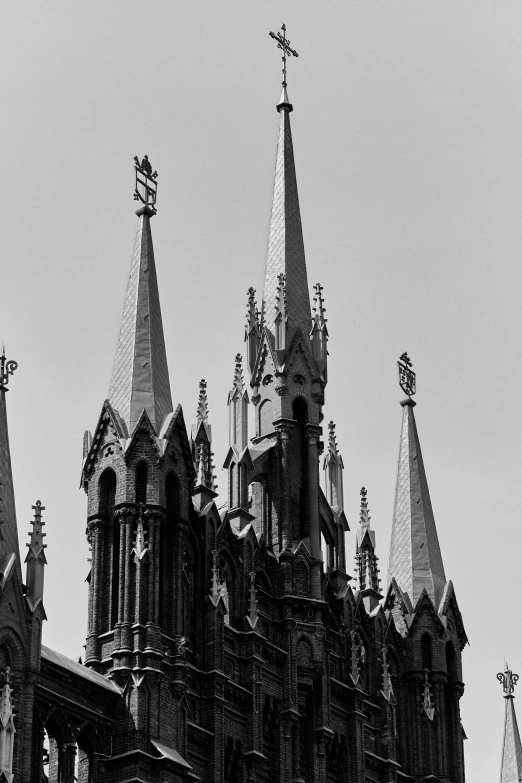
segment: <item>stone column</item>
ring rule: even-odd
[[[100,588],[103,576],[101,572],[102,568],[102,519],[92,519],[88,524],[88,536],[91,546],[91,574],[89,588],[88,623],[88,632],[86,648],[86,662],[99,661],[100,655],[98,638],[103,629],[101,627],[101,605],[102,597]]]

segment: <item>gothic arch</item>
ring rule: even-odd
[[[115,471],[108,466],[100,475],[98,482],[98,500],[99,512],[107,515],[113,507],[114,507],[117,487],[117,479]]]
[[[421,662],[423,670],[427,669],[431,671],[433,667],[433,640],[431,636],[428,632],[424,632],[421,637],[421,642],[420,646],[421,652]]]
[[[146,505],[148,492],[149,474],[150,473],[148,464],[146,460],[141,459],[136,463],[135,472],[135,500],[137,504],[141,503]]]

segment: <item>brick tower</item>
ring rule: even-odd
[[[136,164],[137,194],[144,192],[143,204],[137,212],[139,220],[108,399],[104,403],[94,436],[85,433],[83,482],[88,495],[88,537],[92,550],[92,570],[90,576],[86,665],[113,680],[123,694],[112,737],[111,752],[105,763],[110,780],[155,780],[160,771],[171,781],[180,769],[186,774],[188,767],[176,749],[184,750],[185,721],[181,702],[184,692],[183,677],[178,671],[187,639],[183,620],[187,591],[183,581],[184,543],[190,517],[191,489],[196,474],[181,408],[173,409],[168,372],[150,222],[155,213],[155,178],[147,158]]]

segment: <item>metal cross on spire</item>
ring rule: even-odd
[[[283,78],[282,84],[283,88],[287,88],[286,73],[286,62],[287,56],[292,56],[297,57],[299,56],[297,52],[289,46],[290,42],[286,37],[286,25],[283,23],[281,28],[282,34],[270,31],[269,35],[277,42],[278,47],[282,52],[282,58],[283,66],[282,70]]]
[[[151,214],[156,214],[157,182],[158,173],[152,170],[152,166],[146,154],[140,163],[138,157],[134,156],[135,170],[135,183],[134,200],[142,202],[146,208],[150,210]]]
[[[404,393],[410,398],[416,393],[416,375],[412,368],[412,363],[406,352],[400,356],[398,363],[399,377],[399,384]]]

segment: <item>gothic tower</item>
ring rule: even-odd
[[[92,568],[89,579],[89,602],[86,665],[112,679],[122,690],[123,698],[113,736],[112,752],[105,765],[113,781],[135,779],[138,770],[147,770],[147,781],[161,770],[177,769],[184,764],[179,753],[168,749],[184,748],[183,676],[177,674],[186,646],[196,646],[197,636],[196,624],[191,617],[190,629],[186,626],[183,608],[190,592],[183,580],[185,547],[195,469],[180,405],[174,408],[171,397],[150,221],[155,213],[156,178],[146,157],[140,165],[136,159],[137,193],[144,203],[137,212],[139,220],[110,387],[94,435],[85,434],[83,480],[88,499],[87,535],[92,551]]]
[[[412,777],[431,776],[456,783],[464,780],[463,729],[461,725],[459,703],[463,691],[461,654],[467,639],[452,582],[446,580],[414,413],[415,374],[407,354],[403,354],[398,364],[400,385],[407,397],[401,403],[403,410],[394,510],[388,569],[388,587],[385,609],[394,620],[395,652],[402,652],[400,668],[401,675],[395,690],[398,705],[399,727],[398,759]]]

